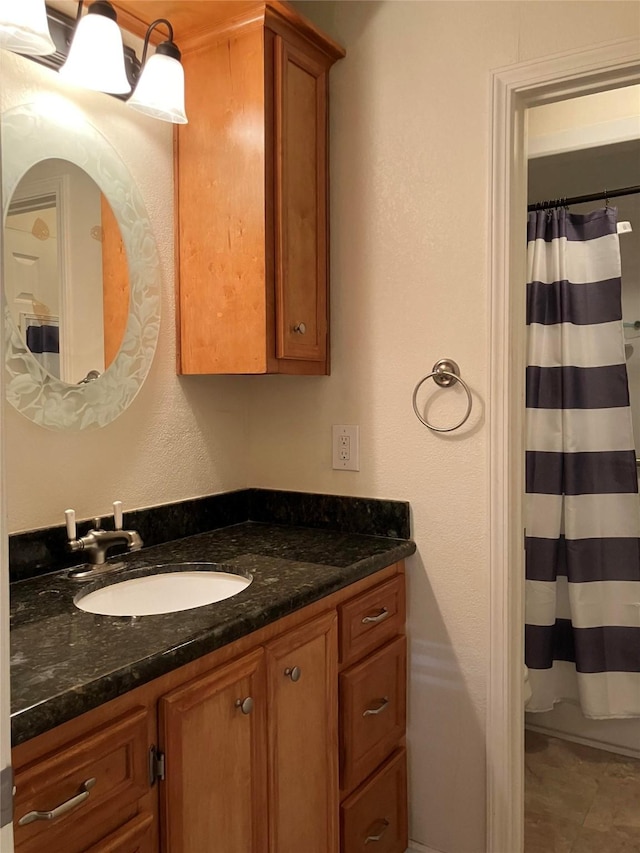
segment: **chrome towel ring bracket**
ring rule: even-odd
[[[469,418],[472,408],[472,396],[468,386],[461,377],[458,364],[451,359],[441,359],[434,364],[431,372],[422,378],[416,385],[413,392],[412,400],[414,412],[420,421],[429,429],[436,432],[451,432],[462,426]],[[422,416],[418,408],[417,401],[418,392],[423,383],[431,377],[439,387],[449,387],[457,383],[461,384],[467,396],[467,407],[464,415],[461,420],[451,427],[438,427],[431,424]]]

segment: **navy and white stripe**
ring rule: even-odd
[[[529,214],[527,306],[528,348],[526,387],[527,423],[526,482],[526,664],[532,671],[533,698],[528,710],[547,710],[573,692],[566,680],[568,664],[577,679],[583,714],[595,718],[640,716],[640,508],[622,324],[620,256],[614,209],[602,209],[583,216],[562,210]]]

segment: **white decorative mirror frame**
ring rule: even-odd
[[[4,295],[6,392],[8,401],[22,414],[39,425],[54,429],[81,430],[104,426],[117,417],[133,400],[143,383],[151,365],[157,344],[160,320],[160,269],[158,251],[144,203],[125,165],[105,137],[79,115],[53,116],[32,104],[25,104],[2,113],[1,135],[2,139],[3,223],[12,196],[23,175],[38,162],[51,158],[70,161],[85,170],[100,188],[110,205],[118,223],[127,255],[129,275],[129,313],[125,333],[118,354],[110,365],[97,379],[81,385],[70,385],[55,378],[41,366],[27,347],[14,323]]]

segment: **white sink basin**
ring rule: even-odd
[[[187,571],[189,570],[161,572],[110,584],[75,598],[75,605],[81,610],[96,614],[116,616],[133,616],[156,615],[177,612],[218,602],[238,594],[250,584],[252,579],[236,574],[213,570]]]

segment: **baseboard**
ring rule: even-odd
[[[563,731],[544,726],[527,723],[525,727],[527,729],[547,736],[552,737],[620,755],[640,759],[640,750],[627,748],[616,744],[612,744],[605,741],[570,734]],[[421,853],[420,848],[416,849]],[[424,849],[429,853],[428,848]]]
[[[415,841],[409,841],[410,846],[407,849],[406,853],[442,853],[442,851],[438,851],[434,849],[421,844]]]

